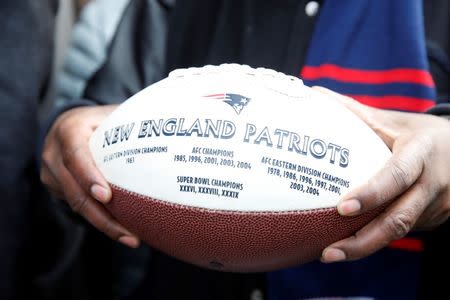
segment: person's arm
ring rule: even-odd
[[[101,203],[105,203],[111,200],[111,191],[107,182],[96,167],[89,150],[88,141],[94,130],[105,117],[116,108],[116,104],[97,106],[79,107],[68,110],[59,116],[52,126],[45,140],[42,156],[41,173],[41,180],[53,193],[66,201],[74,211],[82,216],[98,229],[103,232],[111,238],[131,247],[136,247],[140,244],[138,238],[116,221],[109,213]]]
[[[328,94],[345,105],[365,122],[379,135],[392,151],[393,155],[384,168],[366,183],[354,189],[343,196],[338,206],[339,213],[344,216],[353,216],[361,214],[379,206],[387,205],[386,209],[382,214],[349,238],[337,242],[324,249],[322,257],[322,262],[330,262],[359,259],[369,255],[388,245],[392,241],[403,237],[413,229],[431,229],[447,221],[450,215],[450,123],[447,119],[431,115],[381,110],[365,106],[350,98],[335,93],[323,88],[318,89]]]
[[[81,15],[73,31],[71,45],[61,72],[58,76],[57,91],[58,96],[49,117],[44,123],[41,130],[41,145],[39,153],[42,153],[41,168],[41,180],[53,194],[66,201],[74,211],[80,214],[93,225],[113,239],[121,242],[131,247],[137,247],[139,240],[113,218],[100,203],[109,201],[111,197],[111,192],[108,184],[93,163],[88,147],[88,140],[93,131],[98,125],[115,107],[99,100],[84,99],[83,95],[87,82],[103,64],[107,57],[109,46],[119,23],[122,15],[130,0],[111,1],[97,0],[88,5]]]

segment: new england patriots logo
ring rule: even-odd
[[[220,100],[230,105],[235,111],[238,115],[239,115],[245,106],[249,103],[250,99],[250,98],[237,94],[226,93],[224,94],[217,94],[207,95],[203,97]]]

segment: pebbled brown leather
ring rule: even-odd
[[[151,246],[178,259],[204,268],[232,272],[255,272],[270,271],[306,263],[319,258],[323,249],[332,243],[353,234],[377,215],[380,211],[375,211],[356,217],[343,217],[339,215],[336,208],[280,212],[242,212],[207,209],[174,204],[133,193],[112,185],[113,198],[107,207],[117,220]]]

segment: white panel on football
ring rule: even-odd
[[[96,163],[109,182],[132,192],[175,203],[211,209],[246,211],[284,211],[334,207],[343,193],[367,180],[386,163],[392,154],[378,136],[364,123],[339,103],[303,85],[301,80],[268,69],[253,69],[247,66],[231,65],[221,65],[175,71],[167,78],[140,92],[126,101],[104,121],[91,137],[90,147]]]

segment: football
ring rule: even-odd
[[[380,211],[375,211],[355,217],[343,217],[338,214],[336,206],[340,197],[352,188],[365,182],[381,168],[391,156],[391,152],[379,137],[360,119],[336,100],[304,85],[300,79],[268,69],[232,64],[175,70],[166,78],[142,90],[124,102],[104,120],[91,136],[89,145],[96,165],[110,184],[113,192],[112,200],[106,207],[117,220],[152,247],[180,260],[210,269],[234,272],[254,272],[269,271],[302,264],[318,259],[323,249],[330,244],[353,234],[374,218]]]

